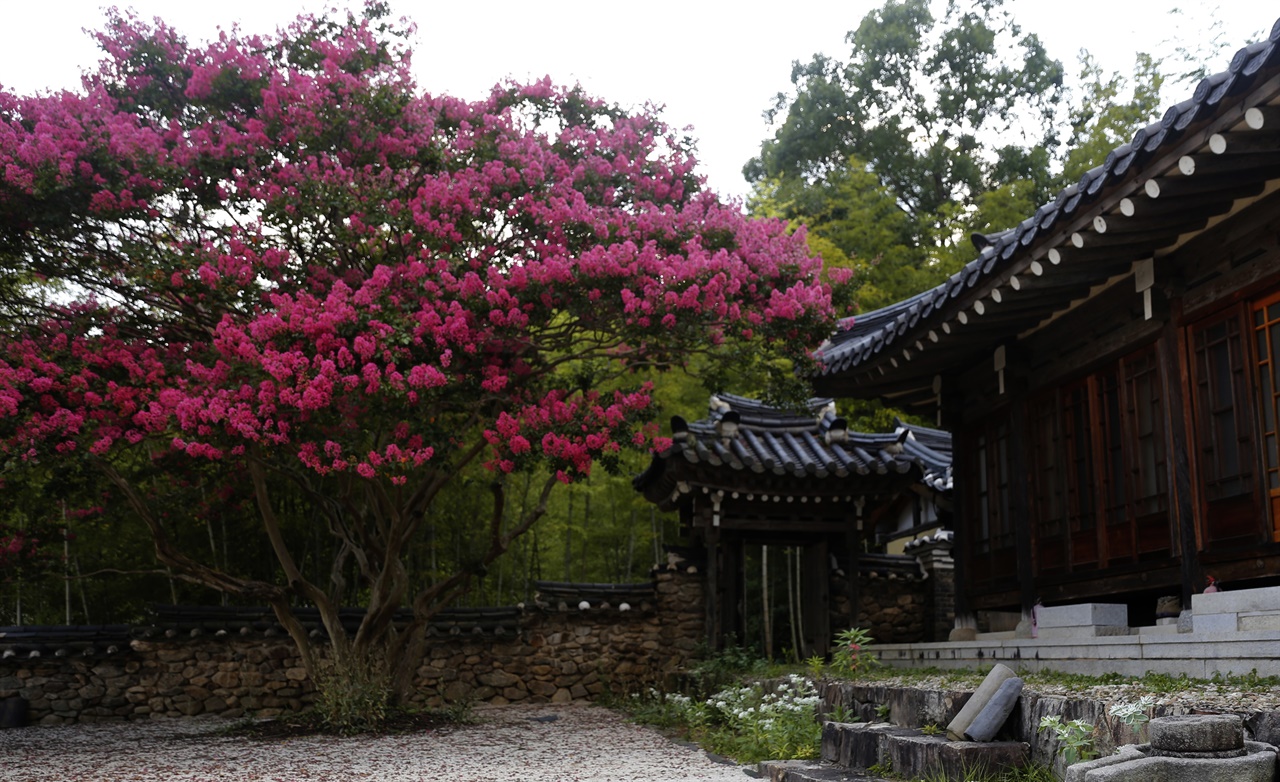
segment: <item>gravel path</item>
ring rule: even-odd
[[[650,728],[633,725],[616,713],[603,708],[577,705],[477,707],[478,724],[424,733],[377,737],[312,737],[260,740],[223,736],[218,731],[228,723],[217,719],[169,720],[0,730],[0,780],[19,782],[268,782],[290,782],[296,780],[403,782],[422,780],[457,782],[676,782],[747,782],[743,767],[716,761],[697,748],[675,743]]]

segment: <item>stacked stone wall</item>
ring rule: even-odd
[[[654,601],[630,609],[545,606],[525,611],[518,633],[506,636],[432,638],[417,678],[413,702],[430,706],[467,702],[562,702],[591,699],[609,691],[621,693],[668,680],[690,660],[704,637],[701,577],[682,570],[656,572]],[[29,721],[47,724],[219,714],[228,717],[270,717],[304,708],[314,698],[314,688],[293,645],[284,637],[203,637],[199,638],[133,641],[129,648],[112,657],[12,658],[0,661],[0,698],[17,696],[27,701]]]
[[[919,580],[888,582],[884,579],[872,580],[864,579],[860,592],[860,625],[869,631],[876,640],[892,638],[924,638],[927,622],[927,584]]]
[[[870,632],[877,643],[911,643],[923,640],[932,624],[931,609],[932,584],[917,578],[888,578],[872,573],[862,573],[859,584],[859,610],[856,625]],[[844,585],[833,583],[832,626],[836,631],[851,625],[850,601],[848,594],[835,591]]]
[[[832,601],[832,627],[837,630],[855,625],[869,631],[877,643],[914,643],[946,640],[954,623],[955,589],[954,563],[950,555],[951,543],[950,532],[913,540],[908,546],[909,554],[898,557],[876,555],[874,561],[864,561],[859,571],[858,591],[859,609],[856,621],[852,618],[848,583],[841,573],[834,574],[831,585]]]

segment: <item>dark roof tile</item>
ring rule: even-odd
[[[685,478],[673,476],[699,465],[735,472],[751,471],[820,479],[858,474],[905,475],[915,471],[926,485],[943,492],[950,489],[950,436],[945,432],[900,424],[897,432],[884,434],[844,432],[845,441],[828,440],[827,433],[834,428],[845,431],[843,421],[836,418],[834,405],[830,399],[811,399],[803,411],[788,411],[766,405],[760,401],[728,394],[712,396],[709,417],[688,424],[688,435],[655,457],[649,469],[635,479],[635,488],[659,498]],[[729,412],[738,414],[739,428],[734,436],[725,436],[719,427]]]

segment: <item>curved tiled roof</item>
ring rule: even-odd
[[[1269,104],[1280,101],[1280,24],[1277,20],[1268,38],[1237,51],[1227,70],[1202,79],[1191,97],[1170,108],[1161,119],[1136,131],[1131,140],[1112,151],[1104,161],[1012,229],[975,239],[979,255],[939,286],[882,309],[849,319],[814,352],[821,364],[813,381],[820,391],[839,396],[886,392],[890,387],[872,375],[892,372],[897,389],[916,381],[916,405],[929,401],[928,382],[939,367],[965,360],[960,354],[997,341],[994,336],[1020,332],[1088,293],[1090,286],[1129,272],[1135,259],[1153,257],[1206,227],[1212,218],[1232,211],[1240,200],[1255,197],[1280,176],[1280,108]]]
[[[803,410],[784,410],[756,400],[729,394],[711,396],[708,417],[691,423],[673,418],[673,444],[655,457],[649,468],[634,480],[634,485],[654,502],[664,501],[681,481],[688,481],[696,471],[704,479],[713,474],[721,474],[722,482],[749,483],[756,479],[749,476],[838,481],[857,477],[899,476],[909,482],[919,479],[935,491],[949,491],[951,484],[950,435],[942,431],[899,424],[896,432],[879,434],[848,431],[845,421],[837,417],[834,402],[824,398],[810,399]],[[831,491],[842,494],[844,483],[833,483]]]
[[[37,658],[90,657],[111,656],[131,651],[130,642],[136,636],[135,628],[125,625],[49,626],[42,625],[0,626],[0,660]]]

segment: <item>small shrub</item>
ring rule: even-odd
[[[806,660],[806,668],[808,676],[815,680],[821,679],[825,670],[825,660],[820,656],[814,655]]]
[[[385,724],[388,718],[391,695],[390,679],[382,666],[375,664],[338,664],[318,676],[314,708],[326,727],[336,732],[345,734],[377,731]]]
[[[874,642],[869,632],[861,628],[850,628],[839,633],[836,637],[836,645],[833,652],[832,669],[838,674],[851,677],[881,665],[880,661],[872,655],[863,652],[864,647]]]
[[[1149,710],[1155,705],[1156,699],[1152,696],[1143,696],[1137,701],[1132,703],[1114,704],[1108,712],[1140,736],[1144,725],[1150,720]]]
[[[631,717],[639,722],[669,729],[677,728],[688,729],[691,722],[697,721],[693,713],[699,709],[694,700],[688,696],[677,693],[661,693],[652,687],[646,694],[634,693],[629,702],[624,705]]]
[[[1090,760],[1097,756],[1093,746],[1093,738],[1094,726],[1082,720],[1073,720],[1063,723],[1057,715],[1043,717],[1039,725],[1040,730],[1049,730],[1059,742],[1059,753],[1063,756],[1065,764],[1069,766],[1081,761]]]
[[[705,654],[696,664],[689,669],[689,675],[695,692],[704,697],[723,688],[745,676],[764,674],[769,663],[749,649],[739,646],[729,646],[719,651]]]

